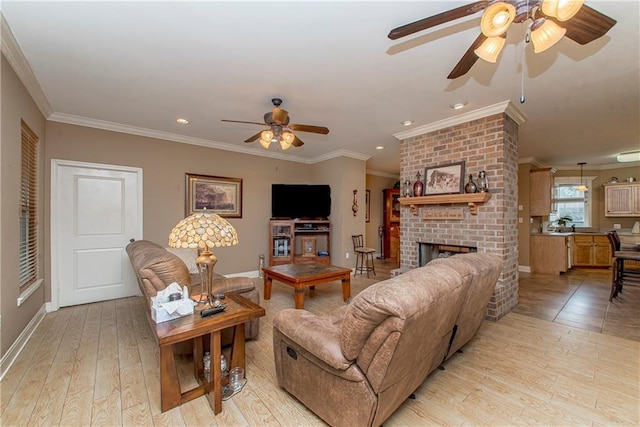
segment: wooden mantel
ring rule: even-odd
[[[491,193],[486,192],[484,193],[454,194],[436,195],[417,197],[401,197],[398,200],[401,205],[406,205],[410,206],[413,215],[418,215],[418,205],[424,205],[450,204],[465,203],[470,207],[470,212],[473,216],[477,214],[477,203],[484,203],[491,198]]]

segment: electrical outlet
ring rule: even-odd
[[[613,224],[613,228],[617,230],[620,229],[621,229],[621,224]]]
[[[350,254],[348,253],[350,252],[346,252],[345,254],[345,258],[348,259],[349,259]]]
[[[519,217],[518,219],[518,223],[522,224],[523,222],[523,218]]]
[[[523,205],[518,205],[518,211],[522,211],[523,209]]]

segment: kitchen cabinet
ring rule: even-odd
[[[571,234],[565,233],[554,233],[552,234],[532,234],[530,240],[530,267],[532,273],[559,274],[568,271],[569,265],[568,251],[569,251],[568,240]]]
[[[576,234],[572,236],[573,240],[573,265],[583,267],[609,267],[611,264],[611,246],[607,236],[603,235],[586,235]]]
[[[550,212],[555,212],[554,187],[554,170],[550,168],[530,170],[530,186],[529,190],[530,204],[530,216],[549,216]]]
[[[618,183],[614,184],[604,184],[605,196],[605,217],[640,217],[640,183]]]

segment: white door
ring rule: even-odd
[[[52,304],[54,308],[131,296],[139,293],[136,278],[125,249],[130,240],[142,238],[142,169],[136,168],[52,160]]]

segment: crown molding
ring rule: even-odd
[[[45,118],[47,118],[54,112],[43,90],[31,68],[2,13],[0,12],[1,41],[0,48],[10,65]]]
[[[542,162],[534,157],[529,157],[525,158],[519,158],[518,160],[518,164],[530,164],[538,168],[543,168],[547,166],[542,163]]]
[[[365,174],[371,175],[394,179],[398,180],[400,179],[400,175],[391,173],[367,169]]]
[[[445,128],[457,125],[471,121],[483,118],[500,113],[505,113],[515,121],[519,126],[526,121],[524,114],[514,105],[509,101],[505,101],[499,103],[464,113],[409,130],[396,133],[392,135],[399,140],[403,140],[412,137],[418,136]]]
[[[348,150],[341,149],[334,151],[312,158],[311,163],[316,163],[322,161],[328,160],[339,157],[347,157],[359,160],[366,161],[372,157],[360,153]]]
[[[606,170],[627,168],[640,167],[640,162],[629,162],[625,163],[602,164],[598,165],[585,165],[584,170]],[[567,170],[571,171],[576,170],[580,170],[579,165],[560,165],[553,167],[557,170]]]
[[[371,157],[359,153],[347,150],[338,150],[313,158],[306,158],[294,155],[271,151],[262,149],[258,150],[247,147],[200,138],[181,135],[149,129],[89,118],[62,113],[53,113],[47,118],[51,121],[116,132],[194,145],[251,155],[271,158],[307,164],[312,164],[339,157],[348,157],[366,161]]]

